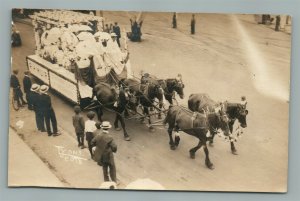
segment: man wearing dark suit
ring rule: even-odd
[[[12,89],[13,87],[13,90],[15,101],[17,101],[18,106],[21,107],[26,104],[26,103],[23,98],[23,94],[21,90],[19,81],[17,77],[18,73],[18,70],[13,70],[13,74],[11,76],[10,85]]]
[[[116,40],[117,38],[117,43],[120,48],[120,42],[121,34],[120,27],[119,27],[117,22],[115,22],[115,25],[113,27],[113,31],[117,36]]]
[[[195,16],[193,13],[191,21],[191,34],[195,34],[195,27],[196,21],[195,20]]]
[[[48,135],[49,136],[56,136],[60,135],[58,132],[57,126],[57,122],[55,112],[52,106],[51,99],[51,98],[47,93],[49,87],[45,85],[43,85],[40,87],[40,91],[39,106],[41,111],[44,116],[44,117],[46,123],[46,127]],[[50,122],[51,122],[53,130],[53,133],[51,130]]]
[[[97,129],[96,131],[97,135],[92,139],[92,144],[97,147],[96,148],[94,154],[94,158],[93,158],[97,163],[100,166],[102,166],[104,178],[104,181],[110,181],[110,179],[115,182],[117,183],[116,170],[113,153],[116,153],[117,149],[117,146],[114,141],[112,136],[109,134],[108,129],[112,127],[111,126],[110,122],[106,121],[105,120],[102,124],[102,126],[98,121],[96,124]],[[102,128],[102,133],[99,132],[100,128]],[[109,176],[110,174],[110,178],[109,180]]]
[[[126,107],[127,103],[128,105],[129,99],[129,90],[128,88],[122,89],[121,87],[119,94],[118,100],[118,104],[116,108],[115,107],[116,114],[116,118],[114,122],[115,129],[118,131],[122,129],[119,128],[118,122],[120,121],[122,127],[124,131],[124,137],[127,142],[128,140],[129,142],[130,138],[128,134],[125,129],[125,124],[123,115],[125,112],[125,116],[127,116],[129,115],[127,110]]]
[[[30,78],[29,75],[29,71],[25,71],[24,73],[23,84],[24,91],[26,95],[25,97],[28,104],[28,109],[31,110],[33,109],[33,107],[30,96],[31,96],[31,89],[30,91],[32,83]]]
[[[40,108],[40,95],[38,91],[39,91],[40,87],[40,85],[36,84],[32,84],[31,90],[30,97],[34,112],[35,112],[36,125],[38,130],[42,132],[46,132],[45,127],[45,122],[43,113]]]

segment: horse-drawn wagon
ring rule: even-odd
[[[105,82],[112,85],[116,85],[119,79],[131,77],[131,67],[127,48],[126,37],[124,43],[124,48],[120,49],[113,35],[103,31],[104,18],[90,14],[85,14],[72,11],[50,10],[46,10],[31,15],[32,23],[34,27],[34,33],[36,45],[35,55],[27,56],[27,66],[32,75],[69,100],[74,103],[82,105],[88,103],[91,99],[95,82]]]

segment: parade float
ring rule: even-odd
[[[65,97],[72,102],[77,104],[81,104],[92,97],[93,86],[98,82],[105,82],[115,86],[119,79],[131,77],[131,70],[128,50],[126,40],[122,43],[123,49],[118,46],[115,33],[110,33],[104,32],[103,26],[105,18],[91,14],[85,14],[73,11],[49,10],[44,10],[31,15],[32,23],[34,28],[35,46],[35,54],[26,57],[28,69],[32,75],[40,80],[45,84],[49,85],[49,87]]]

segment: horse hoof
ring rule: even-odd
[[[170,148],[171,150],[175,150],[177,148],[173,145],[171,145]]]
[[[190,157],[191,159],[195,159],[195,153],[191,152],[190,153]]]
[[[215,169],[214,168],[214,165],[212,163],[206,166],[211,170]]]
[[[235,150],[231,150],[232,154],[234,155],[238,155],[237,151]]]
[[[209,142],[209,146],[211,147],[215,147],[214,146],[213,142]]]
[[[130,141],[132,139],[128,136],[126,136],[124,137],[125,141]]]
[[[120,128],[115,128],[116,131],[120,131],[122,129]]]
[[[150,132],[154,132],[155,131],[154,127],[150,126],[149,129]]]

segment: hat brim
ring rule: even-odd
[[[46,93],[49,89],[49,87],[45,88],[47,89],[41,90],[40,88],[40,93]]]
[[[107,126],[101,126],[103,125],[99,126],[104,129],[107,128],[108,129],[112,127],[111,125]]]
[[[35,92],[39,90],[39,88],[35,89],[30,89],[30,91]]]

